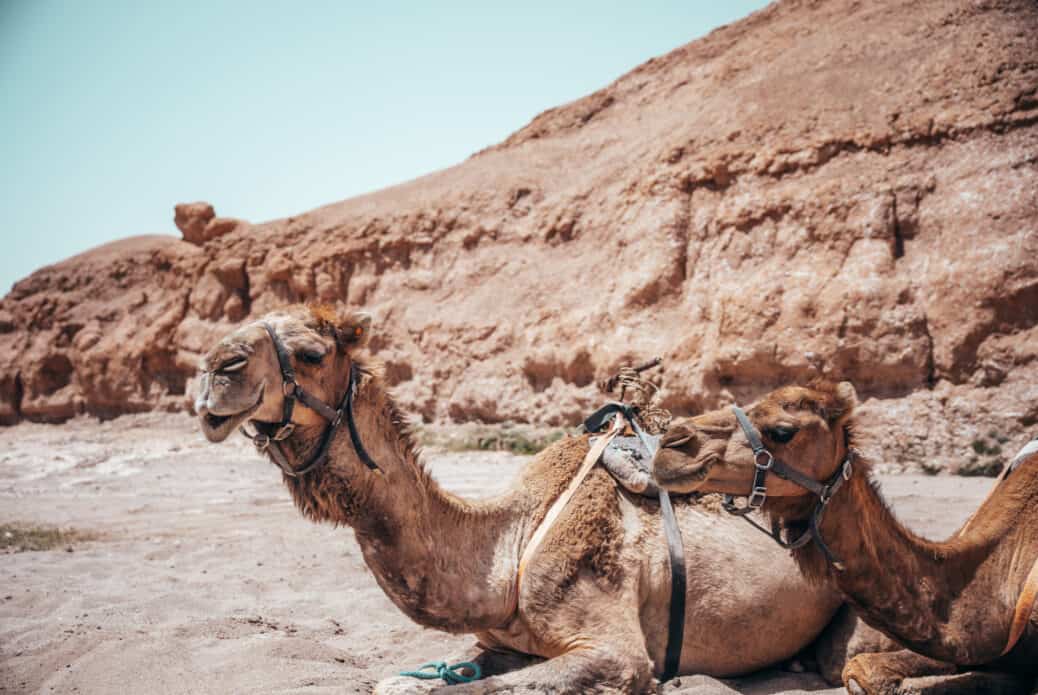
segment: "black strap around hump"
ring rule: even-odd
[[[659,485],[659,497],[662,525],[667,543],[670,565],[671,583],[667,641],[661,681],[668,681],[678,674],[683,646],[687,585],[687,581],[682,536],[668,492]],[[658,440],[647,437],[634,417],[627,417],[630,425],[650,455],[654,457],[658,447]],[[623,410],[623,404],[619,404]]]
[[[678,674],[683,643],[687,584],[682,538],[668,492],[660,487],[659,498],[663,524],[667,542],[670,561],[671,585],[667,643],[662,681],[669,680]]]

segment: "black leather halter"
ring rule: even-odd
[[[288,477],[301,477],[319,467],[326,459],[331,442],[341,423],[345,419],[353,447],[359,459],[371,470],[380,470],[362,444],[356,425],[353,410],[353,402],[357,388],[358,374],[357,364],[351,361],[347,388],[338,408],[334,409],[302,388],[297,382],[289,350],[269,323],[262,322],[274,346],[282,377],[283,406],[282,419],[272,434],[268,435],[261,432],[250,434],[243,425],[240,429],[241,433],[252,441],[260,452],[269,451],[274,461]],[[305,465],[297,469],[292,469],[280,443],[294,433],[295,425],[291,420],[297,400],[318,413],[330,423],[323,433],[317,451]],[[254,427],[258,424],[252,421]]]
[[[734,495],[724,495],[723,508],[730,513],[741,517],[757,529],[770,536],[781,546],[788,549],[800,548],[813,540],[833,567],[842,571],[845,566],[832,553],[822,538],[820,528],[825,509],[832,497],[853,474],[852,462],[856,452],[848,446],[844,460],[835,473],[823,483],[810,478],[775,458],[764,445],[757,431],[743,410],[737,406],[731,407],[752,449],[755,469],[751,491],[744,506],[740,507],[735,504]],[[746,516],[751,512],[759,510],[767,498],[766,478],[769,472],[783,479],[794,483],[816,495],[819,500],[811,516],[808,529],[792,541],[783,540],[780,529],[775,523],[770,531]]]

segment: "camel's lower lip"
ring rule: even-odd
[[[218,428],[227,421],[231,419],[234,416],[223,416],[212,414],[208,414],[204,416],[206,425],[211,429],[216,429]]]
[[[235,414],[224,415],[212,413],[206,413],[200,417],[200,423],[204,434],[210,442],[220,442],[226,439],[235,429],[246,421],[254,413],[258,410],[262,403],[264,389],[261,388],[255,403],[245,410]]]

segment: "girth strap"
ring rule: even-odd
[[[681,531],[667,490],[657,485],[659,489],[659,497],[663,528],[667,543],[670,566],[671,589],[668,622],[668,635],[661,681],[668,681],[678,674],[683,646],[687,588],[687,576]],[[646,436],[633,417],[629,421],[633,430],[653,459],[658,449],[658,440],[653,440]]]
[[[671,584],[668,626],[668,639],[665,653],[664,668],[661,680],[666,681],[671,679],[678,673],[683,645],[687,583],[682,537],[668,492],[661,487],[659,491],[660,508],[662,516],[663,526],[667,540],[670,563]]]

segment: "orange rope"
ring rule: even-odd
[[[559,515],[563,510],[584,479],[600,458],[606,447],[623,428],[624,420],[623,415],[617,414],[609,431],[603,436],[599,437],[594,446],[590,449],[577,473],[568,486],[555,501],[550,508],[523,551],[518,565],[516,590],[518,594],[521,589],[521,582],[525,569]]]

